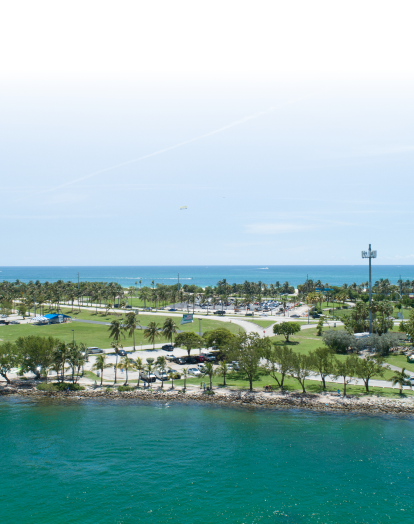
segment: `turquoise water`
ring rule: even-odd
[[[334,265],[315,265],[307,266],[303,265],[275,266],[270,265],[254,266],[104,266],[73,266],[59,267],[47,266],[25,267],[6,267],[0,266],[0,280],[12,281],[19,280],[26,283],[30,281],[55,282],[59,280],[77,282],[79,273],[80,281],[116,282],[125,287],[133,286],[141,280],[141,286],[151,286],[152,281],[169,285],[175,284],[180,274],[180,284],[193,284],[204,287],[209,286],[216,286],[218,281],[225,279],[230,283],[256,282],[260,281],[267,284],[287,281],[292,285],[296,286],[305,282],[307,277],[315,281],[321,280],[323,284],[337,285],[357,283],[362,283],[368,281],[368,265],[361,260],[361,265],[348,265],[344,266]],[[380,278],[389,279],[391,283],[396,284],[400,275],[403,281],[407,280],[414,281],[414,266],[381,265],[374,263],[372,269],[372,278],[374,282]]]
[[[411,523],[413,519],[413,481],[414,473],[413,442],[414,420],[391,417],[321,414],[298,411],[265,411],[172,404],[114,403],[94,401],[36,401],[0,399],[1,460],[0,465],[0,514],[2,522],[41,523],[123,524],[136,523],[232,523],[243,524],[266,523]]]

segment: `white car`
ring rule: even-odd
[[[161,381],[164,381],[168,380],[168,374],[165,372],[157,369],[157,370],[154,371],[154,374],[157,379]]]
[[[193,376],[198,377],[202,375],[202,373],[198,370],[200,369],[194,368],[189,368],[188,370],[188,374]]]
[[[176,357],[172,354],[168,354],[165,356],[166,360],[171,361]]]
[[[199,364],[196,366],[198,370],[202,373],[204,373],[206,368],[205,369],[205,365],[203,364]]]

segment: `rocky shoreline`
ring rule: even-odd
[[[414,399],[410,397],[397,400],[386,399],[374,396],[361,398],[352,396],[340,397],[329,394],[290,394],[241,391],[235,391],[224,389],[216,390],[213,395],[200,390],[188,390],[184,392],[180,389],[137,390],[126,392],[120,392],[115,389],[88,389],[84,391],[68,392],[50,392],[40,391],[33,387],[5,386],[0,388],[0,396],[13,396],[33,398],[70,399],[76,401],[87,399],[114,400],[139,400],[149,402],[170,402],[211,404],[227,406],[246,406],[254,408],[291,409],[301,409],[319,412],[383,414],[414,415]]]

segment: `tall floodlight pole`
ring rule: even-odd
[[[372,302],[372,293],[371,272],[371,259],[376,258],[377,256],[377,251],[375,250],[376,251],[371,250],[371,244],[369,244],[369,247],[368,251],[363,251],[361,252],[362,256],[362,258],[368,258],[369,260],[369,333],[371,336],[372,332],[372,306],[371,308]]]

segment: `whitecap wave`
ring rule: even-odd
[[[263,270],[267,270],[270,268],[266,267],[262,267],[264,268],[259,268],[257,269]]]

